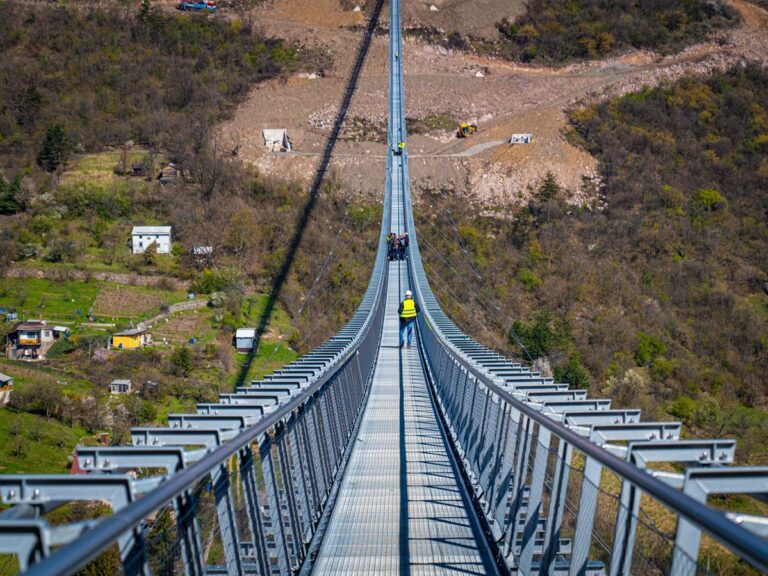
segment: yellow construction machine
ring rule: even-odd
[[[459,126],[457,133],[457,138],[466,138],[477,132],[478,128],[476,123],[468,123],[462,122]]]

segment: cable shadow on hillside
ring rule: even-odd
[[[250,370],[251,366],[260,346],[261,340],[269,325],[270,318],[284,285],[303,237],[305,230],[315,206],[317,198],[322,187],[331,158],[355,91],[385,0],[377,0],[360,43],[355,61],[349,76],[332,130],[326,142],[317,171],[310,187],[308,197],[290,242],[283,262],[275,278],[264,309],[261,314],[255,332],[253,348],[249,352],[236,381],[236,386],[243,386]]]

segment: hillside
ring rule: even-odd
[[[333,126],[360,35],[360,15],[345,4],[325,0],[322,15],[300,0],[261,4],[250,17],[178,15],[164,8],[141,12],[13,4],[0,30],[6,72],[23,61],[26,72],[2,88],[0,207],[3,305],[37,315],[63,314],[82,332],[48,366],[59,376],[99,384],[132,371],[167,381],[161,411],[144,416],[155,418],[306,351],[333,333],[350,316],[366,285],[377,240],[382,180],[386,37],[375,36],[322,188],[311,199],[306,192]],[[764,420],[765,316],[765,210],[765,72],[758,66],[732,67],[766,46],[759,8],[741,23],[726,3],[710,14],[687,2],[636,5],[622,15],[600,3],[577,15],[563,2],[543,0],[525,12],[516,3],[505,33],[516,49],[504,58],[521,60],[519,30],[533,26],[538,62],[561,62],[624,52],[622,56],[559,68],[514,65],[489,53],[443,52],[414,40],[406,50],[412,176],[427,267],[447,308],[470,333],[495,346],[550,366],[556,375],[664,417],[676,415],[702,434],[727,425],[737,433]],[[72,310],[92,308],[96,319],[127,327],[185,298],[185,290],[226,295],[220,309],[175,316],[156,330],[165,347],[146,353],[124,353],[92,371],[87,367],[105,335],[84,327]],[[138,223],[172,224],[176,249],[170,257],[132,255],[127,247],[130,227]],[[271,322],[255,364],[231,351],[231,335],[237,326],[261,324]],[[615,35],[611,50],[577,54],[561,52],[578,30]],[[286,126],[295,144],[292,154],[267,152],[259,135],[264,126]],[[479,31],[503,6],[486,1],[489,12],[480,18],[467,3],[438,3],[437,16],[469,11]],[[470,141],[454,139],[454,123],[480,117],[481,131]],[[177,181],[160,186],[154,174],[169,161],[181,167]],[[530,148],[504,146],[510,132],[535,132]],[[758,437],[745,443],[745,457],[763,461],[767,449]],[[200,267],[189,254],[194,246],[212,246],[215,257]],[[426,8],[414,6],[410,19],[427,21]],[[718,29],[727,37],[723,47],[709,34]],[[686,77],[688,72],[709,73],[706,81]],[[126,172],[136,164],[145,174],[139,179]],[[144,286],[117,289],[112,280]],[[646,47],[669,55],[631,52]]]
[[[556,376],[612,397],[621,405],[639,405],[656,416],[680,418],[695,431],[705,435],[734,435],[740,438],[741,458],[752,463],[768,461],[768,445],[760,431],[766,425],[768,320],[768,279],[764,265],[768,258],[768,114],[768,74],[762,67],[739,67],[701,79],[687,78],[664,88],[648,89],[603,103],[575,109],[570,113],[573,140],[598,157],[603,184],[597,204],[571,208],[554,176],[545,180],[529,203],[502,219],[482,215],[439,193],[425,199],[419,224],[426,241],[425,259],[440,298],[461,323],[492,346],[512,349],[521,357],[550,364]]]
[[[359,202],[329,176],[312,200],[297,182],[262,175],[227,152],[221,153],[211,131],[230,114],[254,84],[333,64],[324,50],[256,33],[245,19],[176,13],[161,7],[127,11],[108,6],[55,5],[9,4],[0,31],[3,76],[10,79],[0,87],[0,318],[7,312],[68,327],[69,336],[58,341],[42,363],[0,360],[0,370],[17,379],[10,407],[4,410],[3,424],[15,438],[0,458],[0,467],[21,470],[39,469],[29,456],[39,450],[49,454],[57,472],[65,467],[73,446],[106,431],[112,442],[121,442],[130,426],[164,421],[167,413],[191,409],[194,404],[271,371],[322,342],[350,317],[366,286],[378,235],[380,208]],[[144,224],[171,225],[174,234],[171,255],[130,252],[131,227]],[[154,345],[138,350],[108,350],[111,333],[149,321]],[[259,348],[253,356],[234,352],[233,331],[242,326],[265,326]],[[131,378],[138,393],[127,397],[111,397],[106,386],[114,378]],[[33,431],[49,423],[50,429],[68,428],[60,443]],[[211,246],[212,255],[203,262],[191,255],[193,246]],[[194,309],[172,312],[194,292]],[[170,179],[160,183],[158,174],[172,162]],[[2,323],[3,337],[15,321]]]
[[[694,0],[653,0],[642,2],[604,2],[597,0],[583,0],[576,2],[561,0],[531,0],[525,4],[524,10],[513,4],[495,22],[496,34],[473,33],[473,29],[457,25],[458,19],[448,22],[435,18],[417,20],[426,23],[411,27],[410,34],[448,49],[493,56],[522,63],[561,64],[574,61],[598,59],[632,50],[650,50],[660,53],[679,52],[689,45],[703,41],[714,32],[722,31],[739,23],[739,14],[730,3],[720,0],[705,3]],[[495,14],[493,10],[489,11],[477,10],[486,14]]]

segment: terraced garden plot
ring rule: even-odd
[[[160,309],[161,305],[167,305],[184,300],[184,294],[150,288],[118,285],[104,286],[99,292],[94,303],[92,312],[93,316],[117,318],[135,319]]]
[[[31,319],[43,318],[50,324],[57,322],[72,327],[85,317],[94,300],[99,289],[99,284],[92,282],[70,281],[57,281],[34,278],[0,278],[0,307],[18,313],[20,317]]]
[[[170,344],[178,345],[188,342],[190,338],[195,338],[199,340],[209,340],[208,336],[215,337],[215,331],[211,327],[211,320],[212,312],[205,310],[200,311],[193,311],[176,315],[166,321],[157,322],[152,331],[154,344],[158,344],[166,341]]]

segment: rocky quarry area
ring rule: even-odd
[[[478,123],[479,131],[468,139],[455,138],[455,128],[440,127],[408,136],[412,184],[418,200],[419,191],[445,191],[462,195],[474,204],[503,213],[504,208],[524,201],[549,171],[554,174],[574,205],[595,205],[599,184],[597,160],[567,141],[566,110],[573,106],[607,98],[677,79],[687,74],[721,70],[741,61],[765,60],[768,49],[768,13],[742,0],[731,0],[742,16],[743,24],[674,55],[665,56],[636,50],[613,58],[556,68],[527,66],[446,49],[409,37],[404,52],[408,117],[418,121],[433,115],[452,120],[455,127],[462,121]],[[267,33],[323,47],[333,56],[334,68],[314,74],[304,73],[259,85],[231,119],[220,128],[217,145],[254,164],[263,174],[309,182],[331,134],[360,40],[366,8],[365,2],[347,6],[334,0],[321,0],[310,5],[300,0],[279,0],[261,7],[257,20]],[[385,34],[376,34],[373,40],[338,141],[334,145],[329,174],[349,193],[374,198],[380,197],[384,178],[388,42]],[[406,21],[413,25],[448,26],[442,19],[459,17],[467,3],[434,2],[409,4]],[[490,34],[489,21],[518,7],[487,0],[488,10],[469,10],[475,17],[470,24],[476,34]],[[291,152],[273,152],[266,149],[261,133],[262,128],[285,128],[292,142]],[[532,144],[508,144],[513,133],[533,133]]]

